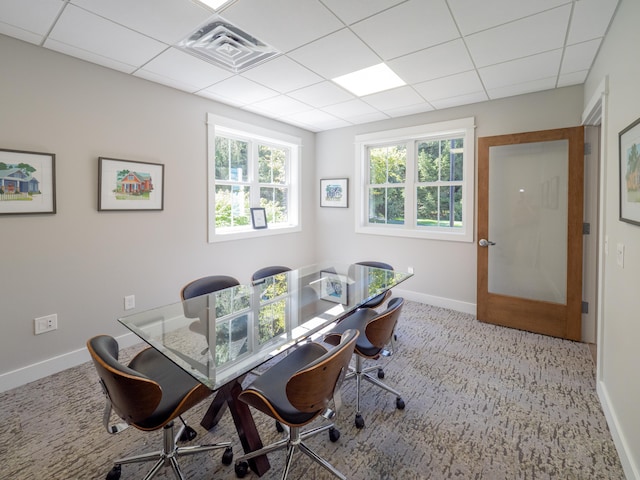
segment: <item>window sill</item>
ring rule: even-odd
[[[269,227],[265,229],[254,229],[248,226],[246,229],[230,231],[226,233],[219,233],[211,232],[209,236],[209,243],[217,243],[262,237],[292,233],[301,231],[301,227],[299,226],[279,226]]]
[[[357,234],[362,234],[386,236],[413,238],[447,241],[467,242],[468,243],[473,242],[473,234],[465,231],[444,231],[440,232],[432,230],[422,230],[405,228],[401,226],[395,227],[386,227],[366,226],[358,225],[355,229]]]

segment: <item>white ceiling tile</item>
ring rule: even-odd
[[[485,101],[489,99],[487,95],[484,91],[477,92],[445,98],[440,99],[429,102],[437,109],[441,109],[450,108],[463,105],[467,105],[475,103],[479,103]]]
[[[359,99],[353,100],[325,107],[322,110],[337,117],[347,119],[353,117],[375,113],[377,110]]]
[[[384,109],[384,113],[392,117],[399,117],[403,116],[416,114],[434,110],[433,106],[426,102],[418,103],[397,108]]]
[[[471,70],[466,72],[417,84],[413,86],[423,98],[432,103],[436,100],[472,94],[484,93],[484,88],[475,70]]]
[[[568,3],[567,0],[538,0],[530,1],[498,0],[485,1],[463,0],[448,0],[449,5],[455,17],[462,34],[467,35],[484,30],[554,8]]]
[[[581,0],[574,2],[574,10],[571,21],[567,43],[572,44],[595,38],[604,36],[618,3],[618,0]]]
[[[584,70],[580,71],[573,72],[566,74],[561,74],[558,78],[557,87],[563,87],[567,86],[583,84],[585,81],[590,70]]]
[[[274,97],[247,105],[247,109],[278,117],[290,115],[310,110],[313,108],[310,106],[284,95],[280,95]]]
[[[338,128],[346,127],[353,124],[342,119],[339,119],[325,112],[318,110],[310,110],[312,111],[302,112],[281,118],[284,120],[289,120],[299,125],[305,125],[313,131],[321,131]]]
[[[323,78],[285,56],[281,56],[252,68],[241,74],[243,76],[279,92],[284,93],[321,82]]]
[[[568,46],[565,51],[560,72],[561,74],[565,74],[584,70],[588,70],[591,66],[594,60],[601,42],[600,38],[575,45]]]
[[[433,79],[443,77],[473,69],[474,66],[462,41],[458,39],[444,44],[433,47],[389,61],[388,66],[407,83],[411,84]]]
[[[67,45],[73,50],[87,52],[81,58],[91,61],[90,58],[95,58],[95,63],[106,64],[100,61],[100,57],[117,62],[134,66],[140,66],[166,49],[167,45],[88,12],[70,4],[65,9],[64,13],[60,18],[51,32],[49,39]],[[49,48],[53,48],[54,43],[48,41],[44,44]]]
[[[466,42],[477,67],[483,67],[550,50],[563,47],[567,29],[567,24],[571,10],[570,4],[555,9],[498,27],[468,36]]]
[[[380,63],[380,58],[355,35],[349,29],[344,29],[300,48],[289,53],[288,56],[325,78],[330,79]]]
[[[533,56],[479,69],[481,79],[487,90],[494,90],[498,88],[507,87],[511,84],[519,85],[527,82],[550,77],[557,77],[559,70],[562,51],[561,49]]]
[[[368,45],[385,60],[387,60],[410,53],[454,39],[460,36],[444,0],[432,0],[428,2],[421,0],[410,0],[351,26],[352,30]],[[428,18],[438,18],[438,22],[429,22]],[[393,37],[393,41],[389,41],[389,37]],[[403,32],[399,36],[396,32]]]
[[[278,92],[258,84],[250,80],[240,76],[235,76],[222,81],[201,91],[212,96],[209,98],[216,98],[229,100],[241,105],[246,105],[261,101],[278,95]]]
[[[353,95],[330,81],[326,81],[287,93],[289,96],[308,104],[314,107],[319,108],[329,105],[344,102],[355,98]]]
[[[351,0],[347,1],[343,0],[323,0],[323,3],[346,24],[349,25],[353,23],[366,18],[400,3],[406,0]]]
[[[539,79],[519,84],[512,84],[501,87],[490,89],[488,91],[490,99],[494,99],[507,97],[551,89],[555,88],[556,77],[549,77],[547,78]]]
[[[368,104],[379,110],[384,110],[409,106],[409,105],[418,103],[419,104],[424,102],[424,99],[412,88],[408,86],[404,86],[369,95],[362,97],[362,100]]]
[[[137,66],[132,65],[109,58],[98,55],[90,51],[53,40],[47,40],[44,45],[48,49],[95,64],[111,69],[129,74],[133,73],[137,68]]]
[[[139,70],[134,75],[149,79],[155,78],[159,79],[163,78],[167,81],[162,81],[159,83],[165,83],[169,80],[171,85],[182,85],[181,89],[193,92],[207,87],[213,84],[232,76],[230,72],[174,48],[170,48],[146,64]]]
[[[221,13],[223,17],[248,32],[253,36],[285,53],[344,27],[342,22],[317,0],[242,0],[232,4]]]
[[[391,117],[381,112],[371,112],[373,113],[358,115],[349,116],[345,119],[351,123],[358,124],[367,123],[389,119]]]
[[[121,25],[149,36],[155,39],[171,45],[180,41],[213,15],[212,11],[203,6],[189,0],[111,0],[107,1],[101,0],[71,0],[71,3],[102,17],[107,18]]]
[[[25,4],[25,0],[3,0],[0,4],[0,33],[5,34],[32,43],[40,43],[52,24],[55,20],[63,6],[62,0],[30,0],[28,8],[24,8]]]

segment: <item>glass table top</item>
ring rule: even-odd
[[[310,337],[314,338],[331,328],[332,324],[371,299],[410,278],[412,274],[357,265],[317,264],[268,277],[253,285],[242,285],[126,316],[118,319],[122,324],[208,387],[214,390],[243,375],[298,342]]]

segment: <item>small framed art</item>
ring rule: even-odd
[[[321,299],[330,301],[335,303],[344,304],[348,304],[348,283],[346,277],[330,272],[321,272],[320,295]]]
[[[335,179],[320,179],[320,186],[321,195],[320,204],[321,207],[329,207],[348,208],[348,178],[337,178]]]
[[[619,171],[620,211],[619,220],[636,225],[640,225],[640,118],[619,133]]]
[[[98,211],[129,211],[152,210],[163,210],[164,182],[164,165],[145,162],[99,157],[98,178]]]
[[[252,225],[254,229],[263,229],[267,228],[267,224],[266,213],[265,208],[251,208],[251,215]]]
[[[0,149],[0,215],[9,214],[44,214],[56,213],[55,154],[4,149]]]

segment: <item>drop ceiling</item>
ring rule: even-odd
[[[0,5],[0,33],[115,70],[276,119],[314,132],[583,83],[599,49],[619,0],[233,0],[216,10],[191,0],[1,0]],[[280,53],[237,74],[180,49],[180,42],[218,16]],[[332,78],[385,62],[407,85],[358,98],[333,82]]]

